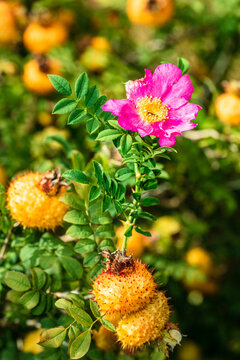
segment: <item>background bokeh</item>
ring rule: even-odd
[[[66,126],[66,116],[50,114],[58,98],[46,79],[46,73],[57,71],[73,82],[81,72],[86,71],[93,84],[97,84],[102,94],[112,98],[125,98],[124,82],[144,76],[144,67],[152,70],[163,61],[177,64],[177,57],[186,58],[190,64],[189,73],[195,89],[192,101],[204,107],[197,117],[198,127],[178,138],[175,147],[178,153],[163,161],[164,169],[161,187],[152,192],[160,199],[160,205],[152,210],[159,219],[153,227],[151,240],[138,239],[139,253],[146,262],[156,269],[156,275],[166,288],[174,310],[173,317],[184,335],[182,345],[169,356],[173,360],[236,360],[240,358],[240,291],[239,282],[240,238],[239,206],[240,194],[240,158],[239,154],[240,132],[240,73],[240,0],[175,0],[174,13],[170,11],[162,23],[156,24],[151,18],[148,25],[140,24],[146,20],[146,13],[138,14],[137,22],[133,7],[126,12],[126,2],[122,0],[78,0],[0,1],[0,183],[6,186],[12,177],[27,170],[44,171],[58,167],[65,169],[66,165],[63,147],[51,137],[57,135],[65,139],[70,146],[79,150],[86,164],[96,151],[111,171],[116,171],[120,162],[113,150],[105,145],[101,148],[87,133],[84,124],[70,127]],[[4,313],[0,322],[0,360],[19,359],[24,360],[39,359],[39,355],[20,351],[20,343],[33,324],[31,318],[21,314],[18,326],[12,326],[5,315],[10,309],[3,306]],[[227,98],[222,109],[219,104],[219,95],[226,92],[239,104],[231,106],[231,100]],[[121,359],[148,358],[144,351],[136,355],[121,355]],[[8,269],[17,261],[10,252],[7,262]],[[150,359],[164,359],[156,350]],[[0,242],[4,242],[4,224],[1,220],[0,228],[3,232]],[[143,0],[135,1],[135,9],[141,8]],[[112,354],[102,353],[100,358],[111,359]],[[188,252],[193,248],[198,248],[193,252]]]

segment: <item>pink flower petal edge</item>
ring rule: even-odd
[[[119,125],[124,128],[138,133],[143,137],[147,135],[153,135],[159,138],[159,142],[160,146],[173,146],[175,143],[175,136],[180,135],[184,131],[192,129],[198,125],[190,121],[196,118],[201,106],[195,104],[189,103],[194,89],[190,79],[189,75],[182,75],[182,71],[175,65],[169,63],[160,65],[156,68],[153,74],[150,70],[145,69],[145,77],[134,81],[128,81],[126,84],[126,91],[127,99],[122,99],[118,100],[114,99],[108,100],[102,107],[103,111],[108,111],[117,116]]]

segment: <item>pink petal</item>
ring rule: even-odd
[[[121,108],[121,112],[118,121],[119,125],[124,128],[128,130],[135,131],[139,132],[140,136],[145,136],[151,133],[152,131],[152,127],[149,123],[142,121],[142,120],[139,116],[135,107],[130,101],[129,103],[124,106]]]
[[[119,99],[121,100],[109,99],[102,107],[102,108],[104,111],[108,111],[112,113],[114,115],[119,116],[121,112],[123,106],[129,104],[129,100],[127,99]]]
[[[197,116],[199,110],[203,108],[202,107],[196,104],[188,103],[177,109],[171,108],[168,114],[168,115],[171,120],[174,119],[181,119],[186,121],[195,119]]]
[[[145,77],[134,81],[128,81],[125,85],[127,98],[135,102],[141,97],[150,96],[151,94],[152,74],[150,70],[146,69],[145,70]]]
[[[177,135],[181,135],[181,133],[173,133],[169,136],[166,135],[168,134],[163,133],[159,138],[159,142],[160,146],[167,146],[171,147],[174,146],[175,142],[176,142],[175,137]]]
[[[163,64],[158,66],[155,70],[154,74],[153,75],[152,94],[150,94],[154,97],[162,97],[166,96],[166,95],[173,85],[175,83],[181,78],[182,72],[178,67],[172,64],[168,63],[167,64]]]
[[[176,109],[186,104],[191,98],[194,88],[191,82],[189,75],[183,75],[177,83],[173,85],[171,89],[162,100],[164,103],[168,105],[172,108]]]

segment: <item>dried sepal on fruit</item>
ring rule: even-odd
[[[123,314],[125,314],[142,309],[145,305],[149,303],[153,297],[155,292],[156,286],[152,273],[147,269],[146,265],[137,260],[135,260],[130,256],[126,256],[126,253],[118,250],[113,253],[105,253],[104,255],[108,257],[106,267],[101,274],[98,275],[93,284],[93,293],[102,313],[110,314],[116,312]]]
[[[63,222],[63,218],[68,208],[67,204],[62,203],[59,199],[67,190],[66,184],[62,181],[58,170],[42,174],[33,172],[20,176],[15,180],[10,183],[7,193],[7,206],[13,219],[14,219],[25,227],[43,229],[50,230],[48,229],[54,230],[57,226],[61,226]]]
[[[163,292],[156,292],[154,297],[150,303],[146,305],[143,309],[137,312],[132,313],[123,317],[119,323],[117,329],[117,335],[120,342],[124,350],[125,349],[133,350],[139,348],[145,344],[162,337],[163,333],[162,332],[167,326],[169,319],[170,311],[167,299]]]

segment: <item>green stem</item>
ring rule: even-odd
[[[127,218],[124,224],[125,228],[125,233],[130,227],[134,225],[136,220],[132,215],[138,206],[140,200],[136,200],[134,197],[133,204],[133,209],[131,209]],[[141,189],[140,184],[141,174],[139,168],[139,166],[136,162],[134,165],[134,169],[136,181],[135,186],[134,192],[137,193],[141,193]],[[125,234],[124,238],[122,247],[122,251],[126,250],[127,248],[127,243],[130,236],[126,236]]]

